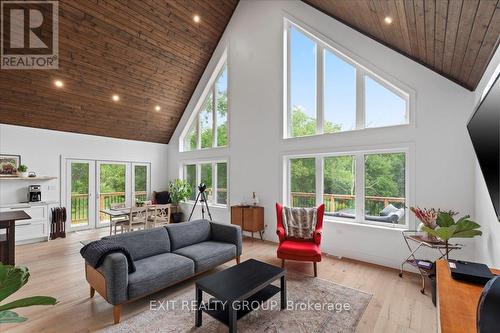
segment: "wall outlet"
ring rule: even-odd
[[[55,191],[57,187],[54,185],[48,185],[47,188],[49,191]]]

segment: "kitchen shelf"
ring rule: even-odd
[[[35,177],[0,177],[0,181],[15,181],[13,180],[22,181],[28,181],[37,180],[51,180],[56,179],[59,177],[47,176],[39,176]]]

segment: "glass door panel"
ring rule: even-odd
[[[132,202],[136,204],[141,204],[145,201],[148,200],[149,192],[150,177],[149,164],[140,164],[134,163],[132,166],[132,179],[133,191],[132,189],[133,198]]]
[[[89,229],[94,227],[95,223],[95,206],[92,199],[94,197],[95,185],[95,164],[93,161],[73,160],[68,160],[66,164],[67,181],[67,193],[68,211],[70,212],[68,220],[71,229],[75,230],[80,229]]]
[[[119,204],[129,207],[131,202],[129,189],[130,187],[129,181],[130,163],[98,162],[98,168],[97,172],[98,180],[97,184],[98,188],[97,206],[100,213],[98,226],[100,225],[109,223],[109,215],[100,212],[105,209],[110,209],[112,205]]]

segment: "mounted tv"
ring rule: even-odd
[[[499,74],[487,94],[477,108],[474,114],[470,120],[467,127],[479,162],[480,167],[488,189],[498,219],[500,220],[500,164],[499,160],[500,156],[500,85]]]

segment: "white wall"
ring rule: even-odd
[[[481,229],[483,233],[482,237],[477,238],[475,243],[476,247],[476,260],[494,267],[500,267],[500,224],[496,215],[487,187],[476,158],[474,178],[475,184],[475,218],[478,223],[482,225]],[[500,73],[500,49],[498,49],[492,59],[475,92],[475,103],[479,104],[484,94],[488,91],[493,79]]]
[[[67,158],[100,159],[105,160],[151,162],[151,184],[152,190],[166,189],[168,183],[167,170],[167,157],[168,149],[166,144],[160,144],[70,133],[25,127],[0,124],[0,152],[4,153],[21,155],[22,163],[27,165],[30,171],[35,171],[38,176],[58,176],[57,180],[43,181],[0,181],[0,204],[18,203],[26,200],[27,186],[34,183],[42,185],[42,201],[60,201],[61,176],[60,163],[61,155]]]
[[[238,6],[221,40],[194,93],[169,145],[169,178],[179,177],[179,168],[183,161],[202,158],[228,157],[230,165],[230,204],[237,204],[255,190],[265,208],[266,239],[276,240],[274,203],[282,200],[282,154],[311,150],[334,150],[383,145],[410,146],[412,150],[411,180],[411,205],[455,209],[464,214],[472,214],[474,207],[474,154],[465,126],[474,102],[474,94],[424,67],[362,35],[299,1],[241,1]],[[386,129],[379,129],[286,140],[282,140],[283,80],[283,15],[293,17],[332,40],[343,51],[351,55],[358,62],[386,78],[403,83],[416,93],[414,112],[416,116],[411,126]],[[230,117],[230,147],[223,149],[179,153],[179,136],[226,45],[228,49],[229,99]],[[407,253],[400,231],[335,222],[325,222],[322,248],[325,252],[394,267],[398,266]],[[229,210],[212,208],[216,219],[225,222],[229,222]],[[468,259],[474,259],[474,242],[464,242],[469,245],[458,256]]]

